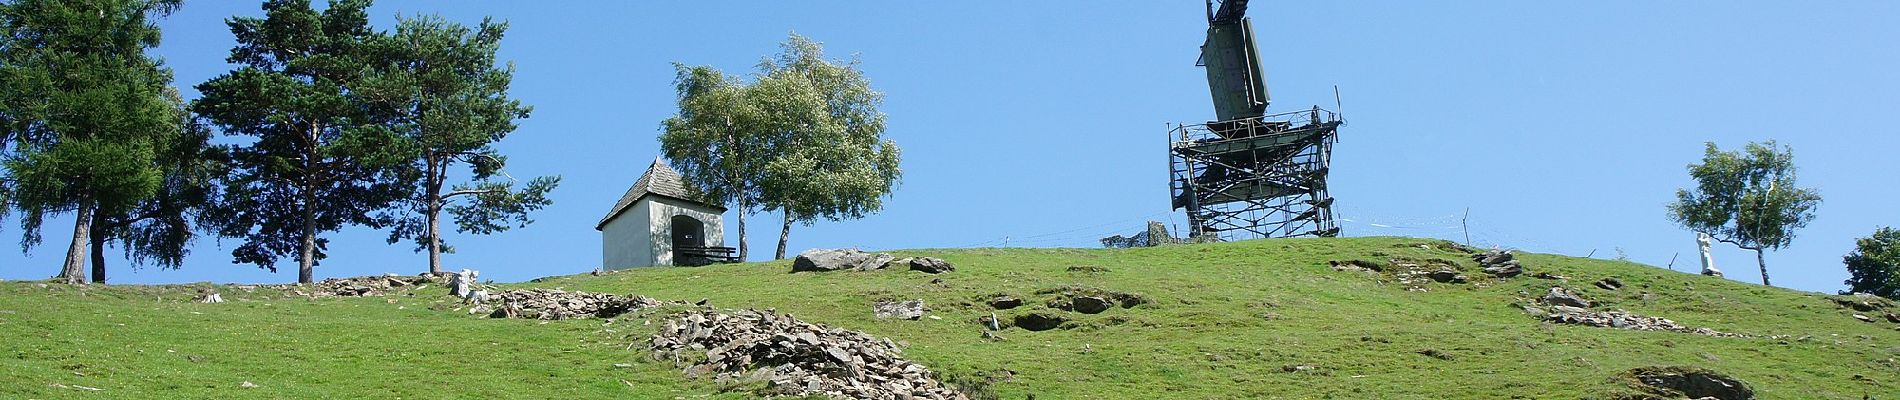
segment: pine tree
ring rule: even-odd
[[[301,284],[313,282],[314,267],[325,257],[328,241],[320,236],[352,224],[380,227],[389,222],[376,214],[404,196],[405,180],[401,167],[415,151],[387,123],[392,117],[374,113],[369,101],[355,93],[369,71],[382,63],[372,45],[381,36],[370,27],[366,12],[369,0],[336,0],[320,12],[307,0],[270,0],[263,5],[265,17],[235,17],[226,21],[238,42],[227,60],[239,68],[197,86],[202,95],[191,108],[227,135],[252,137],[248,144],[228,147],[231,171],[222,194],[227,203],[205,215],[223,236],[241,238],[243,242],[233,250],[234,263],[251,263],[274,272],[277,259],[295,254]]]
[[[182,124],[175,95],[170,97],[171,72],[144,51],[159,45],[159,28],[152,22],[178,9],[178,0],[21,0],[0,4],[0,96],[0,161],[6,168],[7,204],[20,211],[24,234],[22,248],[29,251],[41,241],[40,226],[48,214],[72,213],[75,217],[72,240],[57,280],[72,283],[85,282],[85,263],[97,218],[130,210],[152,196],[163,178],[158,154],[181,136]]]

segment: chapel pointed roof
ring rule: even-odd
[[[724,212],[725,208],[720,205],[698,200],[687,190],[683,179],[678,172],[669,166],[657,156],[645,173],[630,187],[596,226],[597,230],[603,229],[605,225],[643,197],[653,195],[707,206]]]

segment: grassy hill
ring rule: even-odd
[[[1745,380],[1765,399],[1853,399],[1900,396],[1900,323],[1864,322],[1820,294],[1756,286],[1629,263],[1535,254],[1519,256],[1528,272],[1561,275],[1568,280],[1486,278],[1466,255],[1432,240],[1400,238],[1266,240],[1134,249],[980,249],[899,251],[894,254],[943,257],[958,270],[940,275],[898,270],[789,274],[789,261],[690,268],[659,268],[504,285],[646,295],[665,300],[708,300],[717,307],[775,309],[807,321],[854,329],[909,344],[904,355],[953,381],[975,384],[1008,399],[1125,398],[1608,398],[1629,391],[1618,375],[1637,367],[1695,365]],[[649,361],[645,341],[671,309],[649,310],[608,320],[529,321],[478,318],[461,311],[440,286],[383,297],[309,299],[272,288],[217,287],[227,303],[193,304],[188,298],[206,285],[78,287],[6,281],[0,291],[0,398],[750,398],[749,388],[687,378],[669,362]],[[1735,338],[1551,324],[1526,314],[1519,306],[1555,284],[1571,288],[1605,308],[1668,318],[1684,325],[1755,336]],[[1393,275],[1333,270],[1330,261],[1396,259],[1451,261],[1473,279],[1467,283],[1401,283]],[[1049,309],[1044,292],[1069,287],[1137,294],[1149,303],[1090,315]],[[993,313],[1003,318],[1040,311],[1069,319],[1061,328],[1034,332],[1008,327],[989,340],[978,320]],[[870,303],[886,299],[924,299],[931,317],[913,321],[874,319]],[[1024,298],[1026,306],[996,312],[984,302],[998,293]],[[1614,276],[1627,286],[1611,291],[1590,284]]]

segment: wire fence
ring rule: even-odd
[[[1398,236],[1432,238],[1462,243],[1481,248],[1497,248],[1579,256],[1592,255],[1591,250],[1553,244],[1528,235],[1513,232],[1480,216],[1467,214],[1463,211],[1423,216],[1393,215],[1335,206],[1336,220],[1346,236],[1358,237],[1377,236]],[[1101,222],[1081,224],[1068,228],[1047,231],[993,234],[986,239],[974,239],[956,248],[1007,247],[1049,247],[1088,248],[1103,247],[1102,239],[1118,235],[1130,237],[1146,231],[1148,221],[1161,221],[1177,236],[1183,231],[1176,225],[1173,211],[1161,211],[1145,215]]]

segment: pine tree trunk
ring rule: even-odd
[[[313,274],[316,247],[315,190],[318,178],[317,173],[316,158],[320,157],[316,144],[319,134],[320,126],[312,124],[308,133],[304,150],[303,185],[301,194],[302,220],[301,244],[299,254],[299,272],[298,283],[303,284],[314,283]]]
[[[75,226],[71,242],[60,274],[55,277],[58,281],[69,284],[82,284],[86,283],[85,259],[91,238],[90,229],[94,211],[89,200],[82,199],[76,211]]]
[[[432,157],[426,161],[428,165],[427,192],[427,203],[426,208],[428,252],[428,272],[432,275],[438,275],[442,274],[440,228],[440,213],[442,209],[442,202],[441,187],[444,178],[440,174],[436,160]],[[447,169],[444,165],[441,169]]]
[[[316,243],[316,224],[314,217],[313,197],[307,191],[304,196],[301,246],[299,257],[299,270],[298,283],[303,284],[313,283]]]
[[[1760,269],[1762,280],[1762,284],[1765,286],[1771,286],[1768,273],[1765,264],[1765,260],[1762,249],[1755,249],[1756,254],[1757,252],[1758,265]]]
[[[781,260],[785,258],[787,250],[789,232],[791,231],[793,220],[789,210],[781,210],[784,214],[783,223],[780,234],[774,260]]]
[[[107,279],[104,255],[106,244],[106,239],[105,234],[106,230],[101,222],[102,218],[95,217],[93,225],[89,232],[91,249],[90,248],[92,268],[92,282],[101,284],[106,283]]]

